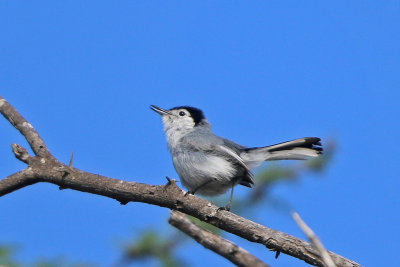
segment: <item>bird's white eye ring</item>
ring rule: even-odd
[[[179,114],[181,116],[185,116],[186,114],[184,111],[180,111]]]

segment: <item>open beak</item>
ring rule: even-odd
[[[168,111],[154,105],[150,105],[150,109],[151,109],[161,115],[170,115],[172,114]]]

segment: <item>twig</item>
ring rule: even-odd
[[[4,98],[0,96],[0,113],[25,137],[35,155],[43,157],[52,157],[45,144],[42,139],[29,122],[28,122],[7,102]]]
[[[326,249],[324,247],[322,243],[313,231],[301,218],[298,213],[294,212],[293,211],[292,216],[293,218],[299,227],[304,233],[310,241],[316,248],[319,252],[322,259],[324,263],[324,266],[331,267],[336,267],[336,266]]]
[[[238,266],[270,267],[269,266],[245,250],[231,242],[212,233],[208,231],[201,228],[187,219],[185,215],[179,212],[175,211],[170,211],[170,217],[168,221],[172,225],[197,241],[198,243],[224,257],[230,261]]]
[[[82,171],[66,165],[55,159],[49,152],[45,144],[31,125],[10,105],[0,96],[0,112],[27,140],[36,156],[32,157],[18,156],[22,160],[26,159],[28,167],[24,170],[0,180],[0,196],[10,193],[21,188],[37,182],[48,182],[61,187],[104,196],[115,199],[123,203],[131,202],[141,202],[177,210],[197,218],[221,229],[251,241],[265,245],[267,248],[287,254],[305,261],[310,264],[320,266],[324,264],[319,256],[319,252],[306,242],[281,232],[268,228],[227,211],[220,211],[215,205],[204,199],[191,195],[186,195],[176,186],[176,182],[172,180],[165,186],[161,185],[157,186],[133,182],[128,182]],[[335,263],[339,266],[360,266],[360,265],[339,255],[329,252]]]
[[[28,164],[29,163],[29,159],[31,158],[28,153],[26,149],[17,144],[11,144],[12,150],[16,158],[23,162]]]

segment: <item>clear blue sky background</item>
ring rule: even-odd
[[[299,183],[277,186],[271,193],[290,202],[320,237],[328,249],[368,266],[389,266],[398,261],[398,245],[400,241],[399,191],[400,181],[398,174],[399,159],[400,11],[399,1],[193,1],[0,1],[0,93],[32,123],[47,143],[52,153],[65,163],[73,150],[75,155],[74,166],[84,170],[122,179],[153,184],[165,184],[165,176],[176,177],[167,149],[159,117],[149,109],[150,103],[167,108],[179,105],[192,105],[203,109],[217,134],[250,146],[265,145],[305,136],[316,136],[337,141],[338,148],[331,163],[321,175],[304,175]],[[49,258],[61,255],[74,262],[93,262],[105,267],[116,261],[122,243],[152,225],[164,232],[172,231],[167,223],[168,210],[139,203],[122,206],[114,200],[69,190],[59,191],[57,187],[49,184],[37,184],[0,198],[0,243],[19,244],[19,260],[28,263],[42,257]],[[11,153],[10,144],[14,142],[26,145],[25,141],[9,123],[0,118],[0,177],[4,177],[25,167]],[[304,238],[287,213],[278,212],[266,205],[264,209],[260,208],[251,219],[281,231]],[[195,266],[217,264],[226,266],[230,263],[194,243],[176,253]],[[236,238],[232,239],[273,266],[307,266],[298,260],[282,254],[277,261],[264,247]]]

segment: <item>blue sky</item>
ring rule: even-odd
[[[149,109],[150,103],[166,108],[181,105],[191,105],[201,108],[213,126],[214,132],[247,146],[262,146],[305,136],[318,136],[326,140],[335,140],[338,146],[332,161],[323,173],[316,175],[304,175],[299,183],[276,186],[271,194],[288,200],[320,237],[327,248],[346,257],[368,266],[387,266],[397,261],[397,245],[400,241],[399,192],[398,164],[400,57],[400,6],[398,1],[336,1],[331,3],[318,1],[95,1],[0,1],[0,93],[30,121],[45,140],[52,153],[66,163],[72,150],[75,156],[74,165],[80,169],[126,180],[157,184],[165,183],[165,176],[176,177],[167,149],[159,116]],[[107,198],[66,190],[60,191],[51,184],[36,184],[0,198],[0,242],[19,245],[19,260],[29,263],[38,258],[62,256],[74,262],[93,262],[106,267],[116,260],[122,243],[152,225],[163,232],[171,231],[167,222],[168,210],[139,203],[131,203],[125,206]],[[5,119],[0,119],[1,178],[25,167],[13,157],[9,145],[14,142],[27,145],[19,134]],[[287,214],[277,212],[266,204],[252,219],[275,229],[303,238],[303,235]],[[193,243],[176,253],[194,265],[213,264],[228,265],[227,261]],[[302,266],[299,260],[283,255],[276,261],[264,247],[231,237],[236,242],[273,266]],[[238,194],[246,192],[247,188],[241,188]]]

